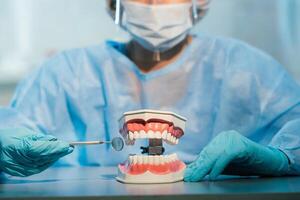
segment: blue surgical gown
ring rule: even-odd
[[[178,58],[175,62],[159,70],[148,73],[141,72],[133,62],[127,58],[124,44],[108,41],[103,44],[90,47],[65,51],[51,58],[30,76],[20,83],[9,108],[2,108],[0,114],[0,128],[22,126],[47,134],[51,134],[65,141],[90,140],[109,140],[113,137],[119,136],[119,127],[118,120],[124,112],[140,109],[155,109],[175,112],[187,118],[186,131],[179,144],[175,146],[165,145],[166,153],[176,152],[181,159],[186,162],[192,162],[202,149],[220,132],[228,130],[235,130],[254,141],[264,145],[269,145],[280,149],[288,155],[291,163],[290,174],[300,174],[300,87],[283,68],[279,63],[269,56],[258,50],[242,42],[231,39],[200,34],[193,36],[193,41]],[[108,145],[97,146],[79,147],[71,154],[60,160],[58,165],[104,166],[117,164],[125,160],[129,154],[140,153],[139,146],[146,145],[146,141],[137,141],[135,145],[127,147],[121,152],[114,152]]]

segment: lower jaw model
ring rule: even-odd
[[[175,153],[170,155],[163,155],[165,150],[162,144],[165,142],[172,145],[176,145],[179,143],[179,139],[184,135],[185,125],[186,119],[174,113],[151,110],[139,110],[125,113],[120,120],[120,132],[124,139],[127,145],[134,145],[136,139],[146,139],[150,142],[148,147],[141,147],[142,153],[144,155],[129,155],[128,160],[118,166],[118,175],[117,180],[123,183],[170,183],[183,180],[183,176],[186,165],[181,161],[179,159]]]

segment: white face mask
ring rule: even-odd
[[[122,23],[122,27],[126,30],[132,35],[133,39],[145,48],[151,51],[155,52],[163,52],[170,49],[178,44],[185,39],[189,31],[193,25],[192,21],[191,14],[192,3],[167,4],[161,5],[145,5],[140,3],[132,2],[125,2],[124,0],[123,4],[124,10],[124,14]]]

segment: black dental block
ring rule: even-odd
[[[149,146],[147,147],[141,147],[142,153],[142,154],[155,155],[163,155],[163,154],[165,150],[163,146],[163,144],[162,139],[149,139]]]

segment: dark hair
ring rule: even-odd
[[[116,10],[116,0],[108,0],[107,4],[109,8],[110,9],[114,11]]]

